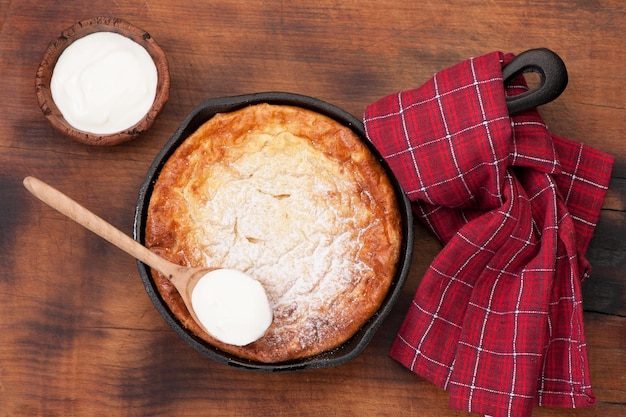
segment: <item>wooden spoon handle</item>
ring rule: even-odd
[[[30,176],[22,180],[25,188],[42,201],[68,217],[116,246],[127,253],[169,277],[176,275],[181,267],[157,255],[116,228],[98,216],[64,194],[40,180]]]

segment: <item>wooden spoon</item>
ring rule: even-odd
[[[204,331],[226,343],[242,345],[252,342],[256,339],[243,343],[232,342],[221,338],[213,332],[209,332],[197,315],[192,302],[193,291],[199,281],[209,273],[220,268],[192,267],[186,267],[175,264],[159,256],[64,194],[36,178],[29,176],[24,179],[23,183],[27,190],[42,201],[68,217],[116,246],[120,249],[153,268],[168,278],[178,291],[191,316]],[[244,306],[233,306],[231,310],[236,316],[236,309],[249,307],[249,303]],[[269,325],[267,324],[257,339],[261,337]],[[229,299],[233,299],[232,294],[227,294]],[[220,317],[219,319],[228,319],[228,317]],[[262,315],[266,311],[263,306]],[[267,310],[271,309],[267,304]],[[271,323],[271,311],[269,320]],[[264,301],[267,303],[267,296]],[[252,278],[248,278],[256,283]]]

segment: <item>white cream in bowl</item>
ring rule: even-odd
[[[50,87],[53,100],[67,122],[77,129],[96,134],[112,134],[130,128],[142,119],[150,109],[156,96],[157,82],[157,68],[149,53],[141,45],[122,35],[112,32],[95,32],[75,41],[65,49],[57,61],[52,75]]]

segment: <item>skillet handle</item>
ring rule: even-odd
[[[567,71],[564,63],[558,55],[552,51],[546,48],[539,48],[525,51],[516,56],[513,60],[504,67],[502,71],[503,80],[505,85],[521,74],[531,72],[535,72],[539,74],[540,78],[540,84],[535,88],[520,94],[506,97],[507,106],[510,116],[534,108],[547,103],[557,98],[566,88],[568,81]]]

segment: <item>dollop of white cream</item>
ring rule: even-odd
[[[120,132],[131,127],[141,120],[150,109],[155,99],[158,79],[156,65],[145,48],[125,36],[110,32],[95,32],[75,41],[65,49],[58,59],[53,72],[50,86],[53,100],[69,124],[82,131],[98,134],[108,134]]]
[[[192,305],[197,317],[206,330],[213,336],[224,343],[240,346],[244,346],[261,338],[272,323],[273,315],[265,290],[260,283],[241,271],[230,269],[216,269],[205,274],[198,282],[192,292]]]

